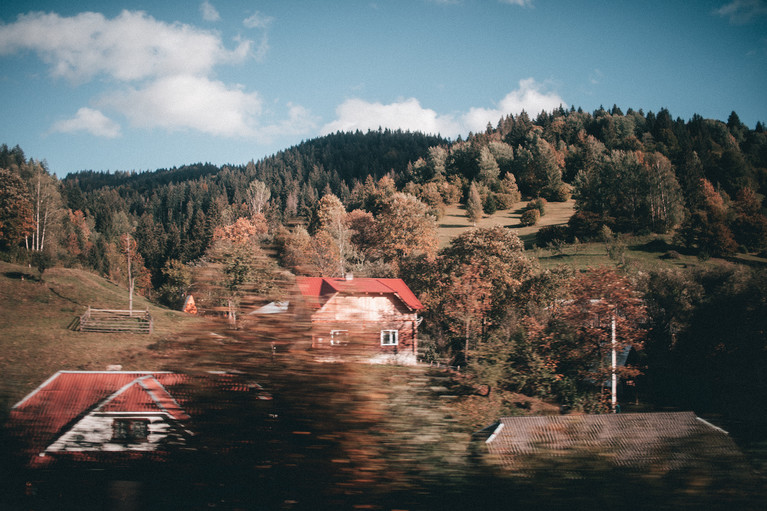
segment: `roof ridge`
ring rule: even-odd
[[[125,392],[136,383],[140,384],[141,380],[152,377],[151,375],[145,375],[134,379],[124,385],[116,391],[111,394],[97,404],[93,411],[98,411],[112,401]]]
[[[149,378],[142,378],[137,383],[143,388],[157,405],[159,408],[169,414],[172,418],[176,419],[175,415],[162,404],[152,389],[145,385],[144,380]],[[152,376],[151,379],[155,382],[165,395],[169,401],[173,403],[177,407],[180,412],[178,415],[188,417],[188,415],[178,402],[175,399],[167,390],[161,382]]]

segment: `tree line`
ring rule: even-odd
[[[424,356],[462,365],[491,387],[537,394],[588,410],[603,407],[605,339],[613,318],[618,324],[620,348],[643,350],[642,363],[622,370],[625,381],[645,380],[657,399],[680,402],[691,397],[700,375],[671,370],[672,365],[691,356],[728,384],[709,388],[713,397],[736,385],[726,374],[745,364],[757,371],[759,388],[767,388],[764,374],[752,361],[764,361],[764,335],[757,328],[763,307],[758,291],[763,273],[748,268],[635,275],[595,268],[582,274],[568,268],[542,269],[508,228],[479,229],[466,233],[439,250],[436,224],[448,205],[462,203],[470,220],[514,207],[525,197],[532,221],[545,210],[545,202],[575,199],[577,212],[566,226],[539,230],[538,245],[604,238],[605,233],[667,233],[679,248],[706,258],[744,252],[763,255],[767,247],[767,136],[761,123],[749,130],[733,111],[726,123],[696,116],[689,120],[673,119],[669,112],[622,111],[615,106],[590,113],[575,109],[506,116],[480,133],[450,141],[439,137],[391,130],[335,134],[302,143],[254,163],[219,166],[203,163],[152,172],[76,172],[60,180],[50,174],[44,161],[27,159],[20,147],[0,146],[0,246],[5,259],[37,265],[61,264],[91,269],[119,283],[127,284],[126,235],[136,240],[131,262],[137,290],[172,307],[193,289],[201,306],[224,313],[234,325],[242,308],[280,296],[280,283],[296,274],[402,277],[426,304]],[[744,335],[732,341],[721,328],[709,331],[707,344],[692,341],[705,318],[717,317],[717,295],[743,301],[745,310],[731,311]]]

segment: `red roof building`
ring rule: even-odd
[[[187,411],[191,399],[190,389],[203,381],[227,392],[254,390],[252,385],[241,385],[223,375],[201,379],[169,372],[111,371],[59,371],[10,409],[9,430],[16,435],[29,459],[30,467],[44,467],[64,458],[69,461],[112,462],[140,457],[163,458],[174,449],[185,446],[193,434],[188,428],[191,418]],[[266,393],[258,398],[271,399]]]
[[[304,304],[311,318],[312,328],[312,347],[316,349],[357,348],[367,356],[390,358],[395,355],[401,361],[415,362],[417,355],[417,328],[420,321],[417,313],[424,307],[415,295],[401,279],[383,278],[356,278],[296,277],[297,285]]]

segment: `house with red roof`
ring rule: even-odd
[[[190,417],[168,389],[185,381],[184,375],[167,372],[81,371],[59,371],[13,407],[10,414],[10,423],[31,456],[30,466],[46,466],[58,458],[93,460],[103,457],[104,453],[162,453],[171,445],[184,445],[191,434],[184,426]]]
[[[194,435],[191,430],[189,407],[195,407],[193,393],[208,388],[225,393],[259,391],[258,399],[271,399],[257,384],[237,382],[224,373],[196,377],[170,372],[115,371],[59,371],[20,401],[10,410],[9,429],[18,440],[30,467],[46,467],[58,461],[104,463],[112,464],[138,459],[163,459],[176,450],[190,448],[189,442]]]
[[[304,308],[310,317],[312,329],[312,348],[319,350],[351,351],[364,356],[386,360],[394,358],[398,361],[415,363],[418,351],[417,330],[421,320],[418,315],[423,306],[416,296],[400,278],[355,278],[348,276],[344,278],[310,277],[297,277],[296,281]]]

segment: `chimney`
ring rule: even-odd
[[[345,280],[349,281],[353,280],[353,273],[349,272],[347,272],[344,277],[345,279]]]

